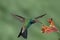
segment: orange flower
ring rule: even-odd
[[[51,17],[49,20],[48,18],[48,22],[51,24],[49,26],[43,25],[42,28],[42,33],[48,33],[55,32],[59,32],[54,23]]]

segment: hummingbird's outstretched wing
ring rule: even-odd
[[[26,21],[25,20],[25,18],[21,16],[13,14],[12,15],[22,22]]]
[[[37,17],[34,19],[38,19],[41,18],[47,14],[43,14],[43,15]]]
[[[41,18],[47,14],[44,14],[35,18],[34,19],[31,23],[34,23],[39,22],[37,19]],[[41,23],[41,22],[40,21],[40,23]]]

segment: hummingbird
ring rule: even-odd
[[[33,19],[27,19],[21,16],[13,14],[13,16],[17,18],[17,19],[23,23],[23,27],[22,25],[20,32],[18,36],[18,39],[21,35],[24,39],[27,39],[28,32],[27,34],[28,30],[28,29],[31,25],[36,23],[39,22],[38,19],[41,18],[47,14],[44,14],[40,16],[36,17]]]

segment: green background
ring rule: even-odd
[[[44,17],[38,20],[40,21],[47,25],[49,25],[47,21],[48,18],[53,18],[54,21],[58,29],[60,30],[60,0],[0,0],[0,40],[26,40],[26,39],[21,38],[23,37],[17,38],[17,36],[19,33],[22,26],[22,23],[18,20],[14,18],[11,14],[13,13],[24,17],[27,18],[33,18],[41,15],[46,13],[48,14]],[[29,28],[28,32],[28,36],[27,40],[55,40],[60,40],[60,33],[54,32],[50,34],[45,34],[41,33],[41,27],[42,25],[38,23],[37,23],[33,25]]]

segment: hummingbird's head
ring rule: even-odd
[[[38,20],[36,19],[32,20],[30,20],[30,23],[33,24],[38,22]]]

